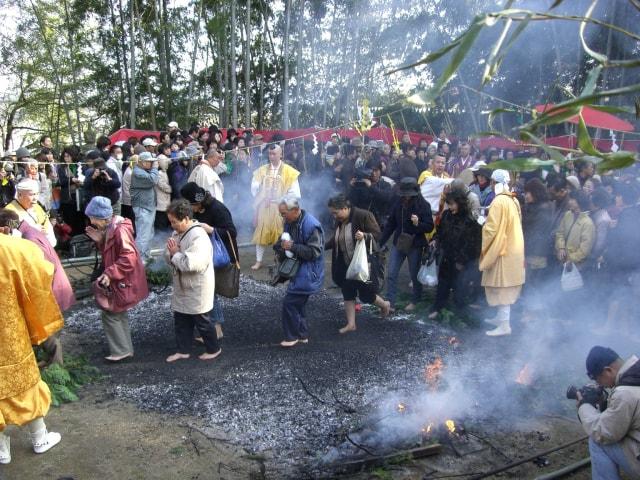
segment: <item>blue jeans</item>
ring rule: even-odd
[[[599,444],[589,437],[589,449],[591,458],[592,470],[592,480],[620,480],[621,477],[619,471],[622,470],[628,475],[632,474],[628,461],[620,444],[616,443],[607,445]]]
[[[146,259],[150,257],[150,245],[154,235],[155,209],[151,210],[141,207],[133,207],[136,223],[136,242],[140,255]]]
[[[305,316],[305,307],[310,295],[287,293],[284,298],[282,312],[282,320],[285,339],[289,341],[308,338],[308,328]]]
[[[409,270],[413,285],[412,299],[411,303],[417,304],[420,300],[422,295],[422,285],[417,278],[421,263],[422,249],[418,248],[412,248],[408,254],[400,253],[394,245],[390,253],[387,293],[387,298],[390,302],[392,306],[394,306],[397,294],[397,286],[398,274],[406,257],[408,262]]]
[[[217,295],[214,295],[214,305],[213,309],[210,314],[211,319],[214,324],[224,324],[224,316],[222,306],[220,299]]]

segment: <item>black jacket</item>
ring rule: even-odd
[[[637,239],[640,238],[640,205],[627,207],[620,213],[616,227],[610,230],[607,239],[607,246],[604,255],[605,261],[607,268],[616,273],[629,274],[635,272],[640,271],[640,249],[637,245]]]
[[[207,197],[211,200],[203,202],[204,211],[194,214],[194,218],[200,222],[207,224],[216,229],[226,248],[232,261],[240,261],[237,257],[238,250],[236,238],[237,236],[237,231],[230,212],[224,204],[212,197]],[[231,241],[229,239],[230,235]]]
[[[523,213],[523,230],[526,256],[531,256],[546,257],[552,254],[553,223],[554,219],[553,212],[553,205],[549,202],[540,202],[532,204],[526,204]]]
[[[389,204],[393,201],[394,195],[391,185],[384,181],[380,180],[377,184],[368,187],[364,182],[355,182],[349,190],[348,198],[353,206],[362,209],[367,210],[373,213],[375,218],[379,225],[383,225],[386,219],[387,213],[389,210]]]
[[[482,233],[481,226],[469,215],[454,214],[449,210],[445,210],[441,218],[435,237],[437,241],[441,263],[449,263],[453,264],[457,263],[465,265],[478,259],[481,251]]]
[[[402,232],[413,235],[415,235],[412,246],[414,248],[421,248],[427,245],[427,241],[425,235],[433,230],[434,224],[430,204],[420,195],[412,197],[407,207],[403,207],[402,197],[397,197],[394,203],[380,240],[380,246],[384,245],[393,234],[393,243],[396,244],[398,238]],[[415,214],[419,220],[418,226],[414,226],[411,220],[411,216]]]
[[[107,168],[102,169],[110,176],[111,180],[107,180],[102,174],[95,179],[91,178],[95,170],[91,167],[85,174],[84,188],[85,192],[85,198],[87,202],[95,196],[102,196],[110,199],[112,205],[116,204],[119,200],[119,193],[118,189],[121,187],[121,183],[117,174],[114,170]]]

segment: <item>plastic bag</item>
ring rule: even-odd
[[[346,279],[364,282],[368,282],[370,277],[369,267],[366,244],[364,240],[358,240],[355,247],[353,257],[346,273]]]
[[[211,237],[214,253],[213,258],[214,264],[214,268],[222,268],[228,266],[231,262],[229,254],[222,240],[215,229],[214,233]]]
[[[418,280],[421,284],[426,286],[431,287],[437,286],[438,283],[436,262],[422,264],[417,276]]]
[[[561,278],[561,286],[562,290],[566,292],[573,291],[577,290],[583,287],[583,280],[581,275],[578,269],[574,264],[570,262],[566,262],[563,266],[563,270]]]

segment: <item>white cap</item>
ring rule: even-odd
[[[30,179],[24,179],[17,184],[16,189],[19,191],[30,191],[35,193],[39,193],[40,188],[39,184],[36,180]]]
[[[481,167],[487,166],[486,162],[481,160],[479,161],[478,161],[469,169],[474,172],[478,171]]]
[[[150,138],[145,138],[142,143],[143,146],[157,146],[157,142],[152,138],[148,137]]]
[[[167,126],[170,128],[177,128],[179,127],[177,122],[176,121],[173,121],[169,122]]]
[[[116,142],[113,144],[116,146],[122,147],[126,141],[124,140],[120,140]]]

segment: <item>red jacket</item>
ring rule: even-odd
[[[133,229],[131,221],[118,216],[114,216],[111,223],[107,228],[106,238],[102,250],[104,268],[104,274],[109,277],[113,288],[120,287],[123,292],[123,303],[119,305],[117,311],[126,311],[147,297],[149,293],[145,270],[133,237]]]

